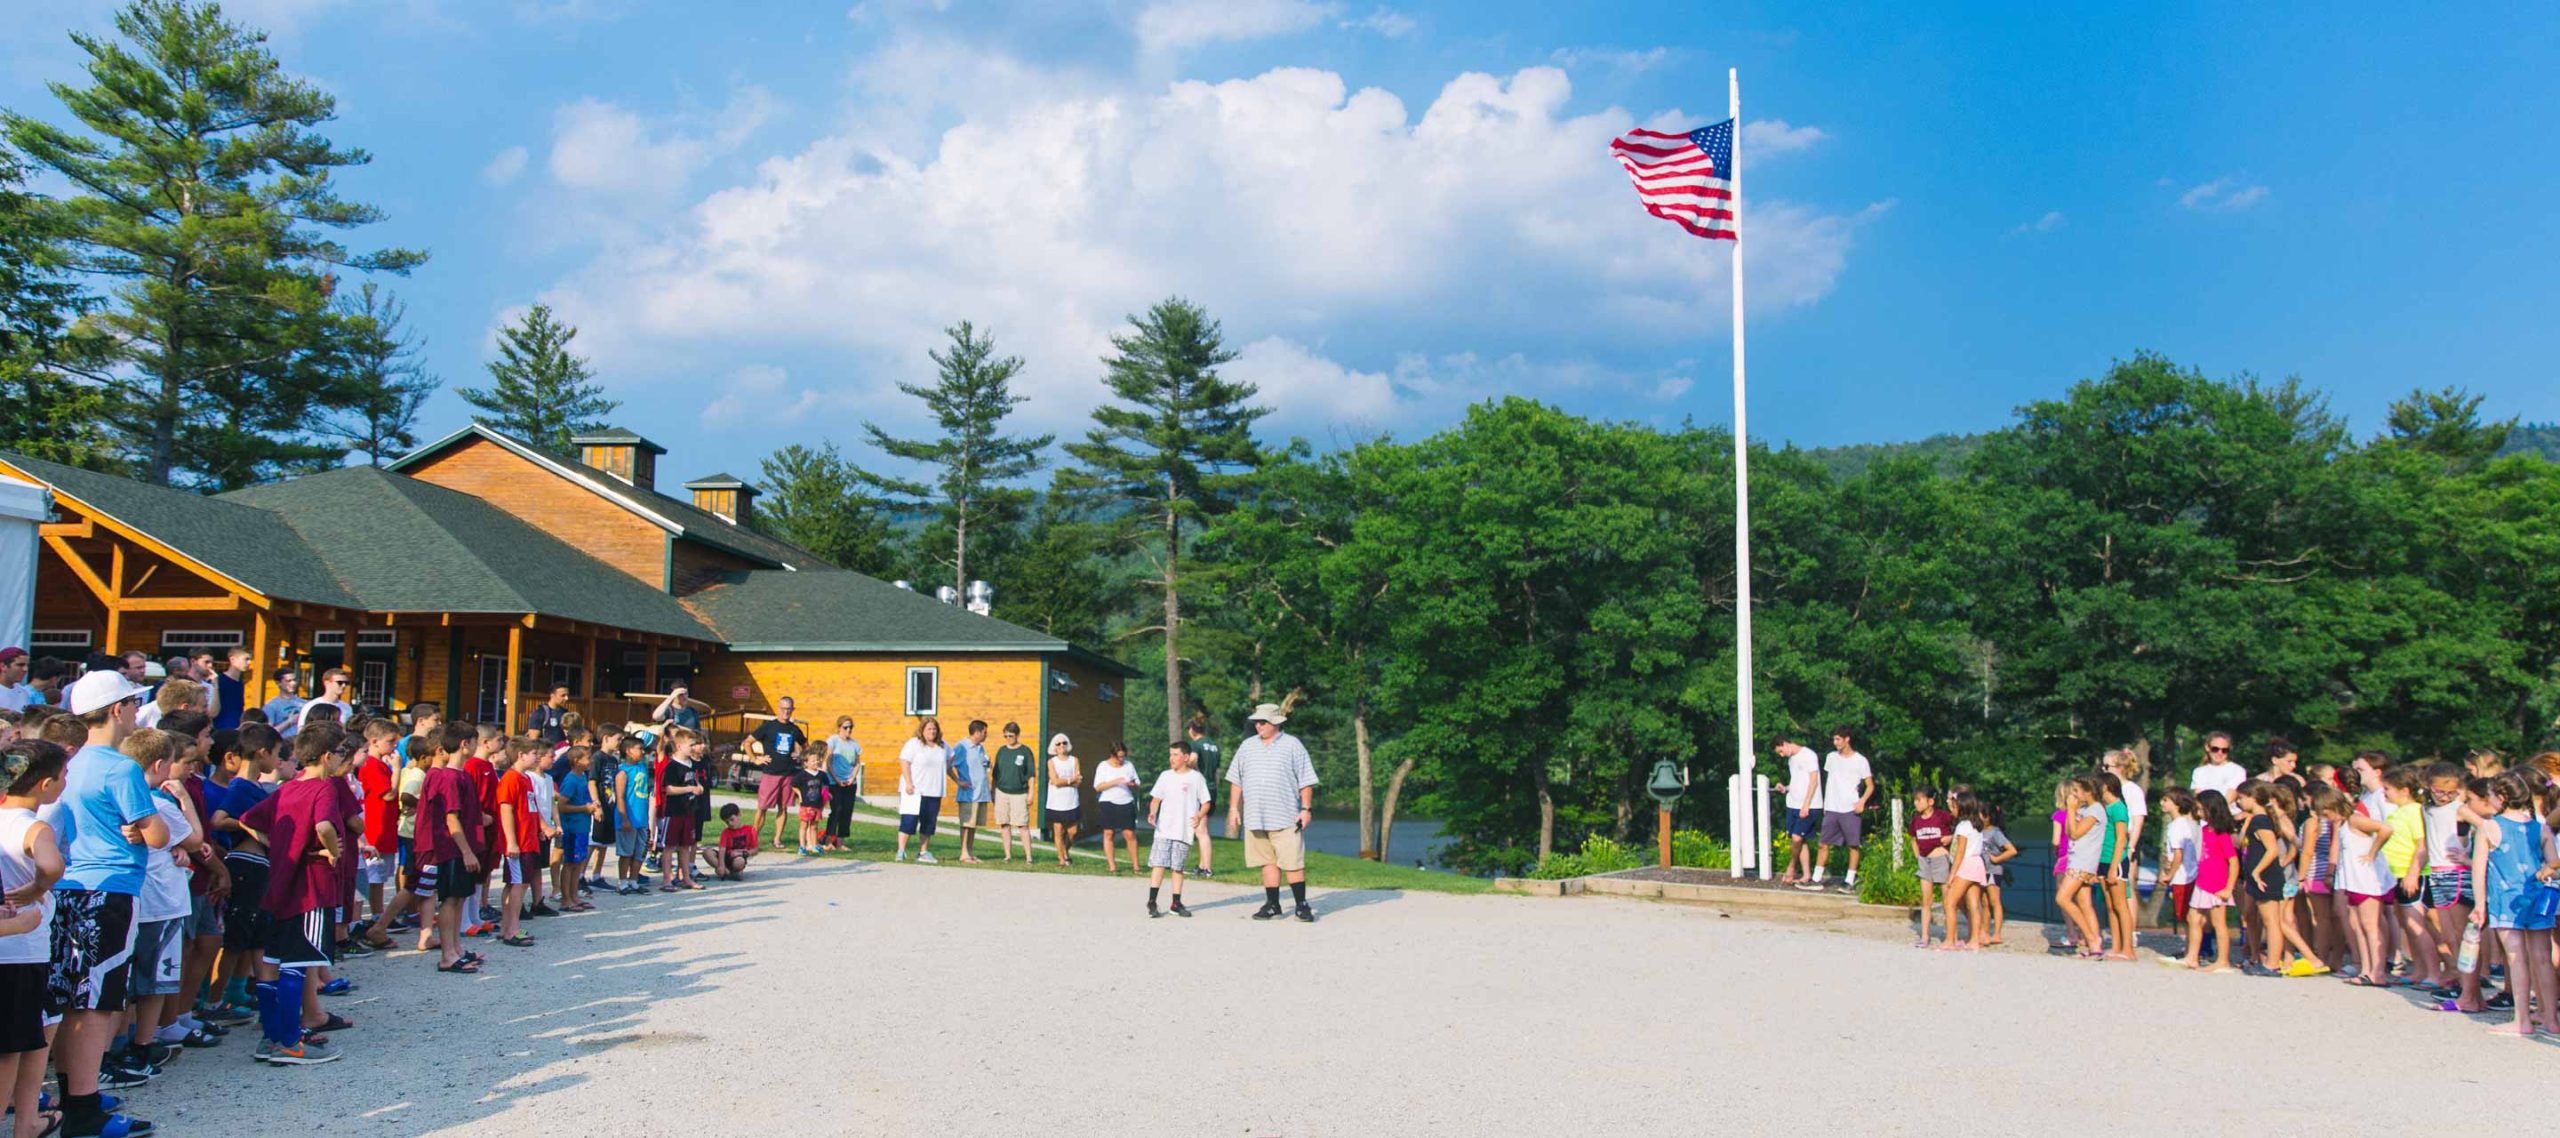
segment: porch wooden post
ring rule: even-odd
[[[244,711],[246,706],[262,706],[268,699],[265,686],[269,668],[265,661],[269,650],[272,646],[266,611],[258,608],[253,614],[252,649],[252,664],[244,683]]]
[[[504,732],[513,736],[519,725],[518,675],[522,661],[523,627],[519,624],[509,624],[508,629],[507,662],[502,688]]]
[[[108,595],[105,599],[106,615],[103,652],[112,655],[121,654],[122,615],[121,602],[124,588],[125,560],[124,548],[120,541],[111,543],[111,566]]]

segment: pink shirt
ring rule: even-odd
[[[2216,832],[2207,826],[2202,834],[2200,861],[2194,885],[2197,891],[2219,893],[2230,886],[2232,860],[2236,855],[2233,835]]]

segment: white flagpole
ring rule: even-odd
[[[1742,232],[1742,190],[1739,170],[1742,135],[1740,119],[1738,69],[1729,69],[1729,114],[1733,124],[1730,172],[1732,223],[1735,234],[1731,251],[1732,294],[1733,430],[1736,507],[1735,532],[1738,728],[1738,771],[1742,785],[1748,786],[1755,768],[1753,709],[1753,650],[1746,399]],[[1738,832],[1733,835],[1735,876],[1740,876],[1748,856],[1744,851],[1757,845],[1752,835]]]

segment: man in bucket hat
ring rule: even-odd
[[[1284,874],[1293,899],[1296,919],[1312,923],[1316,918],[1306,899],[1304,830],[1311,819],[1312,794],[1318,780],[1303,743],[1280,729],[1288,718],[1278,704],[1263,703],[1248,716],[1255,734],[1238,744],[1229,758],[1226,779],[1232,788],[1228,821],[1231,834],[1240,824],[1244,833],[1246,865],[1260,868],[1267,902],[1252,915],[1257,920],[1271,920],[1284,914],[1278,897]]]

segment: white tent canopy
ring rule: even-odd
[[[25,646],[29,639],[34,611],[40,525],[51,518],[51,494],[44,486],[0,476],[0,646]]]

